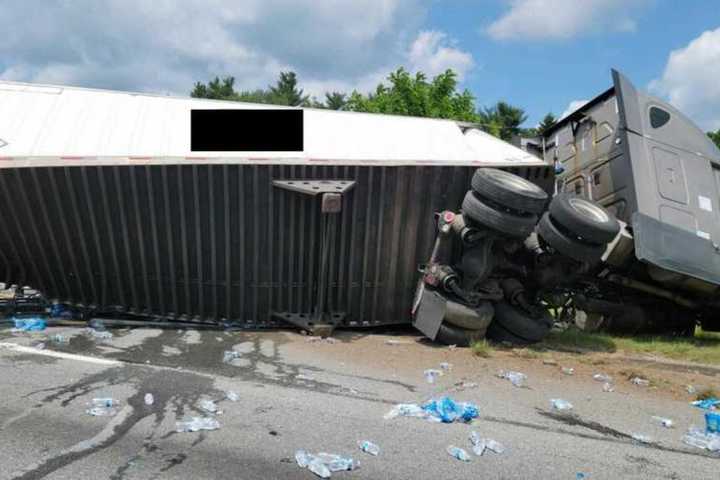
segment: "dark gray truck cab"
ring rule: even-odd
[[[625,224],[623,230],[606,254],[601,276],[645,296],[663,298],[681,306],[691,315],[697,316],[705,329],[720,330],[718,314],[720,285],[720,151],[708,137],[683,114],[665,102],[637,90],[627,78],[614,70],[612,87],[554,125],[544,136],[545,161],[556,164],[558,192],[566,192],[593,200],[606,208]]]

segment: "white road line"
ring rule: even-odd
[[[123,365],[123,362],[116,360],[112,360],[82,355],[67,353],[44,349],[39,349],[32,347],[23,346],[7,342],[0,342],[0,349],[5,349],[17,352],[53,357],[58,358],[78,361],[108,366],[118,366]]]

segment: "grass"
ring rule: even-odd
[[[474,342],[471,347],[473,353],[477,356],[484,358],[488,358],[492,356],[493,348],[491,344],[486,340],[485,339]]]
[[[552,332],[537,348],[567,351],[581,351],[612,352],[621,351],[629,353],[652,354],[672,359],[711,364],[720,363],[720,334],[716,333],[704,332],[698,329],[693,337],[631,336],[616,336],[603,333],[590,333],[581,331],[575,328],[570,328],[561,332]]]

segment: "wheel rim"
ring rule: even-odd
[[[594,204],[583,199],[577,198],[570,198],[569,203],[572,208],[583,216],[592,220],[597,223],[605,223],[609,221],[609,217],[605,210]]]
[[[491,175],[495,176],[498,180],[507,185],[513,186],[522,191],[535,194],[539,192],[545,193],[541,189],[534,184],[523,178],[513,174],[500,170],[491,172]]]

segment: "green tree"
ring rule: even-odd
[[[489,133],[498,136],[504,140],[509,141],[515,135],[519,135],[522,131],[520,125],[526,121],[527,117],[522,109],[511,105],[503,101],[499,101],[493,106],[484,108],[478,112],[481,124]]]
[[[720,129],[716,130],[718,131],[712,132],[707,132],[708,137],[713,141],[718,148],[720,148]]]
[[[337,92],[325,93],[325,102],[324,107],[333,110],[342,110],[346,106],[348,101],[346,93]]]
[[[419,72],[413,76],[403,68],[399,68],[387,77],[389,85],[379,84],[373,93],[364,95],[354,90],[347,102],[346,110],[356,111],[437,118],[443,118],[475,122],[478,118],[475,112],[474,98],[467,89],[461,92],[457,91],[457,75],[452,70],[448,70],[429,81],[423,73]]]
[[[280,76],[275,85],[270,87],[270,94],[273,96],[273,104],[295,106],[305,106],[309,104],[309,95],[303,95],[303,89],[298,88],[298,84],[297,77],[295,72],[290,71],[288,72],[281,72]]]
[[[553,113],[547,113],[538,126],[536,130],[538,136],[544,136],[551,126],[552,126],[556,123],[558,119],[554,115]]]
[[[216,77],[206,85],[200,82],[196,82],[191,93],[191,97],[198,98],[203,98],[223,100],[237,100],[237,93],[234,89],[235,78],[231,76],[221,78]]]

